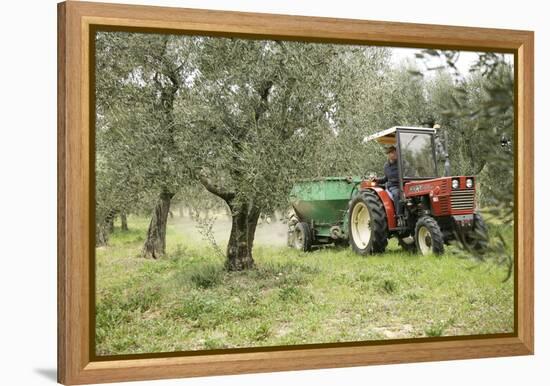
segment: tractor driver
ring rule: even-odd
[[[398,222],[398,226],[402,226],[403,221],[402,217],[401,198],[401,192],[399,180],[398,159],[396,148],[394,145],[387,147],[386,152],[388,159],[384,166],[384,177],[380,178],[372,178],[378,184],[386,184],[386,190],[390,192],[394,203],[395,211]]]

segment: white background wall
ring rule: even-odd
[[[52,0],[4,1],[1,8],[0,37],[0,265],[0,385],[45,385],[54,383],[56,362],[56,1]],[[355,385],[373,384],[394,385],[472,385],[483,384],[516,385],[521,384],[540,385],[549,383],[550,345],[550,324],[548,295],[550,288],[547,236],[549,205],[544,193],[550,186],[545,180],[550,154],[545,148],[550,140],[550,121],[547,108],[550,104],[548,68],[550,60],[550,30],[545,1],[469,1],[413,1],[291,0],[181,0],[145,1],[133,0],[132,3],[332,17],[535,30],[536,34],[536,160],[537,193],[536,208],[536,355],[527,357],[458,361],[280,373],[147,382],[138,384],[176,385],[245,385],[315,384],[319,386],[340,384]]]

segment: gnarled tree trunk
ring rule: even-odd
[[[252,255],[252,251],[255,233],[258,221],[261,211],[259,207],[254,204],[252,199],[245,203],[238,202],[234,192],[228,191],[212,182],[203,174],[200,174],[199,179],[203,186],[210,192],[223,199],[229,207],[231,214],[232,222],[232,226],[226,253],[227,258],[226,263],[226,269],[230,271],[237,271],[249,269],[254,267],[254,261]]]
[[[120,212],[121,228],[122,231],[128,231],[127,215],[125,211],[124,210]]]
[[[106,220],[106,226],[107,230],[109,233],[110,234],[114,232],[114,221],[116,214],[115,210],[111,212],[113,213],[109,215]]]
[[[103,219],[96,223],[96,236],[95,240],[96,242],[96,246],[103,246],[107,245],[109,238],[110,234],[114,232],[114,218],[116,215],[116,210],[111,209]]]
[[[143,257],[156,259],[161,257],[165,254],[166,248],[166,230],[168,214],[169,214],[171,200],[174,195],[173,193],[163,192],[160,195],[152,216],[149,226],[146,240],[142,252]]]
[[[259,217],[261,211],[256,206],[247,204],[235,205],[228,203],[231,209],[232,217],[232,226],[227,248],[227,255],[226,268],[231,271],[238,271],[253,268],[254,262],[252,255],[252,251],[255,232]]]
[[[108,231],[102,222],[101,224],[96,224],[96,235],[95,237],[96,247],[108,245],[107,244],[109,238],[109,234]]]

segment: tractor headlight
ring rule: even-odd
[[[459,185],[459,183],[458,179],[453,179],[452,182],[452,189],[458,189]]]
[[[466,187],[468,188],[472,188],[473,186],[473,179],[471,178],[467,178],[466,181]]]

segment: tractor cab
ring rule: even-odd
[[[364,142],[375,141],[386,146],[395,146],[397,150],[400,181],[400,187],[403,190],[405,184],[410,181],[432,179],[439,177],[436,154],[436,129],[432,128],[406,127],[394,127],[364,138]]]

